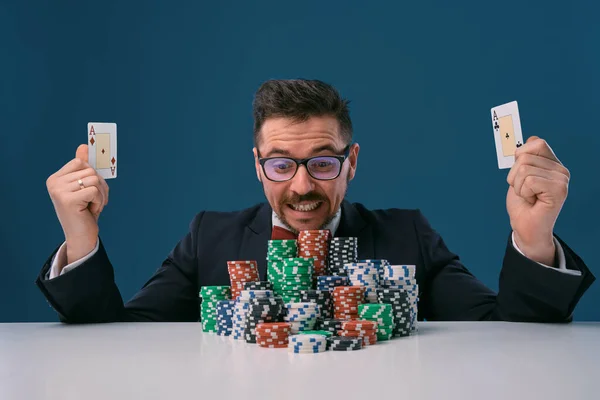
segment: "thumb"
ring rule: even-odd
[[[528,143],[534,140],[539,139],[539,137],[537,136],[532,136],[528,138],[526,142],[527,143]]]
[[[76,156],[74,157],[82,160],[87,163],[88,161],[88,146],[87,144],[83,144],[79,146],[78,147],[76,151]]]

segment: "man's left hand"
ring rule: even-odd
[[[545,140],[532,135],[524,145],[516,149],[515,156],[515,162],[510,171],[507,178],[509,185],[506,202],[507,209],[517,245],[529,259],[550,266],[554,266],[555,260],[555,249],[553,234],[555,223],[567,196],[570,173],[567,168],[563,166]]]

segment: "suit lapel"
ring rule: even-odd
[[[256,260],[258,265],[260,280],[266,280],[266,261],[268,242],[271,238],[272,222],[272,210],[268,203],[264,203],[258,210],[255,216],[244,229],[238,259],[249,260]]]
[[[335,236],[340,237],[358,237],[358,255],[359,259],[374,259],[375,257],[373,233],[372,232],[372,227],[367,220],[365,220],[355,206],[348,201],[344,200],[342,203],[342,213],[340,223]]]

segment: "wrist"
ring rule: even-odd
[[[555,266],[556,254],[556,246],[553,237],[528,242],[523,240],[515,230],[514,235],[515,243],[525,256],[535,262],[553,267]]]
[[[96,246],[97,241],[97,237],[93,238],[66,239],[66,247],[67,265],[72,263],[81,259],[93,251]]]

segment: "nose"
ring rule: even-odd
[[[290,190],[300,195],[304,195],[314,190],[314,184],[312,178],[304,165],[300,165],[296,175],[292,178],[291,183]]]

